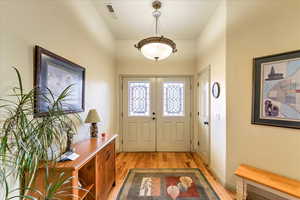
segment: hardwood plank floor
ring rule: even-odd
[[[222,200],[233,200],[232,196],[229,192],[225,190],[223,186],[219,183],[216,180],[204,165],[200,158],[196,154],[192,153],[157,152],[156,152],[151,153],[121,153],[117,154],[116,161],[116,185],[110,193],[108,200],[115,200],[117,196],[119,190],[127,174],[129,169],[134,168],[198,168],[202,171],[205,176]]]

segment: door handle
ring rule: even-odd
[[[154,118],[153,116],[152,120],[156,120],[155,116]]]
[[[204,125],[209,125],[209,122],[208,121],[204,121]]]

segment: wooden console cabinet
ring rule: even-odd
[[[115,135],[104,138],[92,138],[76,144],[73,146],[76,153],[81,156],[74,161],[70,161],[59,163],[49,170],[50,172],[50,182],[54,182],[63,173],[64,177],[74,177],[62,189],[62,191],[66,191],[57,196],[61,199],[76,200],[106,200],[110,191],[115,184],[115,141],[116,135]],[[40,168],[37,175],[34,188],[42,192],[45,192],[45,169]],[[78,189],[81,183],[83,189]],[[69,196],[63,196],[67,194]]]

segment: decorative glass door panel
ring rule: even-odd
[[[184,111],[186,110],[184,109],[185,103],[185,84],[182,82],[165,82],[167,83],[163,83],[163,90],[164,99],[163,97],[164,116],[183,116],[185,115]]]
[[[149,81],[145,82],[130,82],[132,81],[128,82],[128,90],[129,96],[128,94],[129,110],[129,116],[149,116],[150,112],[150,85],[151,83]]]

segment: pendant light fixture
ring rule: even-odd
[[[160,1],[156,0],[152,3],[152,7],[156,10],[153,12],[153,16],[155,19],[155,34],[157,34],[153,37],[146,38],[142,40],[137,44],[135,46],[136,48],[142,52],[142,53],[146,58],[158,61],[158,60],[162,60],[168,57],[173,53],[177,52],[176,45],[177,44],[170,39],[169,39],[163,36],[159,36],[158,27],[158,22],[160,15],[161,17],[161,12],[158,10],[160,9],[162,5]]]

